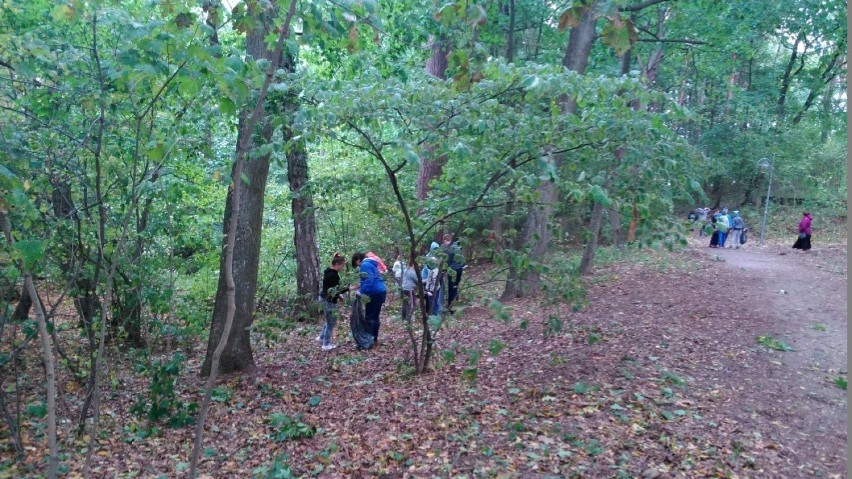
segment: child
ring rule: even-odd
[[[324,272],[321,292],[320,292],[326,323],[321,334],[317,339],[322,342],[322,350],[327,351],[334,349],[338,346],[330,341],[339,315],[338,306],[342,292],[349,290],[346,286],[341,287],[339,272],[345,266],[346,260],[343,255],[339,253],[335,253],[330,266]]]
[[[410,321],[415,305],[415,293],[417,288],[418,278],[416,270],[413,263],[409,262],[408,267],[403,270],[401,274],[402,302],[402,319],[405,321]]]
[[[427,298],[427,313],[431,315],[440,315],[441,308],[442,294],[440,271],[441,264],[439,259],[435,256],[440,246],[436,242],[432,242],[430,248],[430,253],[426,256],[421,274],[422,280],[424,284],[424,292]]]

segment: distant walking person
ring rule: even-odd
[[[711,217],[711,222],[712,232],[709,247],[712,248],[719,248],[719,232],[717,227],[718,223],[718,213],[714,213]]]
[[[697,220],[700,226],[699,231],[699,236],[701,237],[706,236],[705,226],[706,226],[708,218],[708,213],[710,212],[710,208],[700,207],[695,210],[698,216]]]
[[[739,211],[733,211],[732,214],[731,227],[729,237],[727,240],[728,244],[728,248],[732,248],[739,249],[741,246],[741,238],[744,227],[745,229],[744,221],[739,214]]]
[[[322,342],[322,350],[327,351],[338,347],[331,342],[333,332],[339,316],[338,304],[341,298],[341,294],[349,289],[345,286],[341,287],[339,272],[345,265],[345,257],[340,253],[335,253],[330,266],[324,272],[322,283],[322,288],[320,294],[326,323],[320,335],[317,339]]]
[[[387,289],[379,269],[387,270],[380,258],[371,252],[365,253],[361,252],[357,252],[352,256],[351,263],[353,268],[357,266],[360,279],[360,285],[359,289],[362,297],[366,295],[369,299],[365,302],[364,314],[368,329],[368,333],[372,335],[376,341],[378,340],[380,325],[380,315],[382,306],[385,302]]]
[[[728,214],[727,208],[723,208],[721,212],[717,218],[717,229],[719,233],[718,240],[718,248],[724,248],[726,243],[729,230],[731,226],[730,217]]]
[[[812,217],[809,212],[804,212],[801,220],[798,226],[798,237],[793,246],[794,249],[798,249],[804,252],[811,250],[811,240],[812,228],[811,230]]]

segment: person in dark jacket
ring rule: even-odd
[[[458,295],[458,287],[461,280],[464,267],[464,259],[461,254],[458,242],[453,242],[453,234],[445,234],[442,243],[442,250],[446,256],[447,274],[447,288],[448,292],[447,299],[447,308],[452,315],[453,312],[452,305]]]
[[[343,292],[348,291],[348,287],[340,285],[340,279],[339,272],[345,265],[346,259],[341,253],[335,253],[330,265],[324,272],[320,296],[326,321],[326,323],[320,335],[317,339],[322,343],[322,349],[326,351],[334,349],[338,346],[331,342],[333,331],[339,317],[338,302],[339,304]]]
[[[351,263],[353,268],[357,266],[360,279],[359,290],[362,297],[366,295],[369,299],[365,302],[365,319],[369,329],[369,333],[373,336],[375,341],[378,340],[380,325],[380,315],[382,306],[385,302],[387,289],[380,272],[380,266],[383,266],[381,259],[371,252],[366,253],[360,252],[356,252],[352,257]]]
[[[712,231],[711,238],[709,246],[711,248],[719,248],[719,232],[717,228],[718,214],[717,212],[711,216],[711,223]]]

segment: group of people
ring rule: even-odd
[[[741,245],[746,244],[746,234],[748,229],[738,211],[732,211],[729,215],[727,207],[710,214],[710,208],[700,207],[689,212],[688,217],[692,231],[697,224],[699,231],[699,236],[710,236],[709,248],[734,248],[739,249]],[[805,253],[811,249],[812,217],[810,213],[805,211],[798,225],[798,236],[792,247]]]
[[[383,260],[372,252],[355,252],[351,258],[351,268],[357,268],[359,280],[358,285],[342,285],[340,275],[346,264],[346,258],[340,253],[335,253],[329,266],[324,270],[320,298],[326,322],[320,335],[316,338],[323,350],[328,351],[338,347],[332,340],[333,333],[340,314],[339,306],[344,292],[357,291],[352,306],[352,332],[358,349],[369,349],[378,342],[381,310],[387,298],[388,289],[383,276],[389,271]],[[392,270],[402,303],[402,320],[410,321],[416,303],[418,279],[423,281],[428,315],[440,315],[444,302],[444,285],[446,285],[446,305],[449,312],[453,312],[452,305],[458,294],[458,288],[465,265],[458,242],[454,242],[451,233],[442,237],[442,244],[432,243],[429,253],[425,258],[422,270],[418,272],[410,261],[406,267],[398,256]]]
[[[709,248],[726,248],[739,249],[746,241],[746,234],[748,230],[745,225],[744,220],[736,210],[729,213],[727,208],[723,208],[710,214],[710,208],[701,207],[694,210],[689,213],[689,220],[698,225],[699,229],[699,236],[710,236]]]

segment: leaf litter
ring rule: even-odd
[[[405,367],[408,336],[395,314],[398,301],[383,312],[382,343],[376,350],[358,353],[341,325],[336,331],[342,347],[323,353],[312,340],[320,325],[301,322],[275,344],[256,347],[256,371],[220,379],[220,393],[210,409],[200,470],[207,477],[773,477],[846,477],[846,391],[825,380],[825,371],[846,368],[845,297],[835,295],[847,279],[810,266],[798,257],[767,252],[779,273],[769,277],[723,251],[723,263],[694,248],[673,254],[683,261],[666,266],[622,263],[599,268],[588,287],[589,305],[575,312],[568,306],[539,298],[510,301],[511,322],[492,319],[487,307],[474,304],[452,318],[438,335],[432,371],[415,377]],[[191,426],[140,433],[152,425],[128,412],[133,403],[146,393],[151,378],[134,373],[126,358],[111,358],[118,382],[104,393],[102,434],[92,473],[105,477],[185,477],[194,433]],[[3,450],[1,478],[43,473],[44,437],[33,420],[22,428],[28,455],[23,463],[13,464],[11,451]],[[794,298],[804,282],[784,282],[786,272],[803,271],[822,287],[809,290],[805,303],[833,302],[800,322],[794,306],[779,304]],[[200,345],[188,356],[175,390],[182,401],[197,401],[204,382],[197,375],[204,352]],[[62,423],[63,465],[69,477],[81,477],[86,440],[72,440],[72,423]],[[772,335],[796,345],[793,351],[782,353],[758,346],[755,337]],[[61,417],[72,417],[84,391],[65,387]],[[471,351],[484,351],[474,366],[470,364]],[[462,373],[476,366],[475,381]],[[825,331],[843,331],[842,338]],[[781,286],[790,294],[776,295]],[[562,320],[556,329],[551,318]]]

